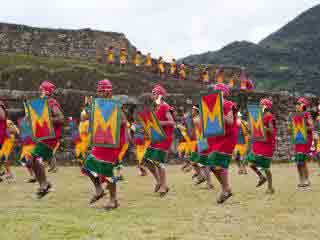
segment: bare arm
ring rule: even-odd
[[[2,109],[4,108],[0,106],[0,120],[5,120],[6,118],[6,114],[4,109]]]
[[[166,114],[167,121],[160,121],[160,124],[163,126],[174,126],[175,124],[175,122],[173,118],[171,113],[168,111]]]

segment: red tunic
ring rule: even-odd
[[[96,159],[104,161],[109,163],[116,164],[118,160],[118,157],[122,149],[122,146],[127,142],[126,135],[126,123],[122,123],[121,125],[120,132],[120,143],[119,147],[115,148],[102,147],[98,146],[93,147],[91,153]]]
[[[237,143],[238,128],[236,118],[237,120],[237,111],[233,102],[224,100],[223,107],[224,116],[228,115],[230,111],[232,111],[234,120],[233,124],[230,125],[225,122],[225,136],[208,137],[208,142],[209,148],[202,154],[209,154],[213,152],[216,152],[231,155],[233,152],[234,148]]]
[[[252,150],[255,155],[263,156],[268,158],[272,158],[273,154],[274,154],[276,138],[276,130],[275,126],[273,126],[273,132],[266,132],[266,141],[254,141],[252,146]],[[274,125],[274,117],[273,114],[269,113],[266,113],[263,118],[264,126],[267,126]]]
[[[55,123],[54,121],[53,126],[55,134],[55,138],[51,139],[43,140],[40,142],[47,144],[52,149],[54,149],[59,141],[60,141],[62,133],[63,125],[63,123]],[[56,111],[61,111],[62,113],[62,109],[60,105],[55,99],[49,98],[48,100],[49,106],[51,110],[51,111],[55,112]]]
[[[311,120],[311,116],[309,112],[305,112],[304,114],[305,122],[306,120],[307,132],[307,143],[305,144],[296,144],[294,145],[294,149],[296,153],[301,153],[308,154],[310,151],[312,144],[312,131],[313,130],[309,129],[310,125],[308,121],[310,118]]]
[[[148,147],[165,151],[168,151],[172,143],[173,138],[174,128],[173,126],[162,126],[166,136],[166,139],[158,143],[152,144]],[[155,112],[155,114],[158,120],[161,121],[166,121],[168,120],[166,114],[170,111],[171,107],[167,104],[164,103],[159,105],[158,108]]]
[[[6,137],[7,133],[6,128],[7,128],[6,117],[5,115],[5,119],[1,120],[0,121],[0,145],[2,145]],[[3,108],[4,112],[5,110],[5,108],[2,104],[1,106],[1,101],[0,103],[0,107]],[[5,113],[6,115],[6,112]]]

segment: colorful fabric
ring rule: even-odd
[[[95,157],[94,155],[90,154],[87,158],[84,164],[84,168],[87,170],[103,176],[111,178],[114,177],[114,172],[113,172],[115,165],[115,164],[110,161],[101,160]]]
[[[36,157],[41,157],[42,159],[47,161],[51,159],[53,155],[53,150],[47,145],[41,142],[40,142],[36,144],[31,154]]]
[[[291,128],[291,134],[292,143],[295,144],[306,144],[307,142],[307,134],[306,119],[304,118],[304,114],[298,114],[300,113],[296,114],[292,114],[289,116],[289,120]]]
[[[167,93],[163,86],[160,85],[160,84],[156,84],[158,85],[155,85],[152,91],[152,93],[154,93],[158,95],[165,96],[167,95]]]
[[[247,107],[248,111],[249,126],[250,126],[252,140],[255,141],[265,141],[266,139],[266,135],[264,125],[264,115],[261,107],[258,105],[249,104]]]
[[[272,127],[274,131],[270,132],[266,132],[266,140],[264,141],[254,141],[252,145],[252,152],[256,155],[263,156],[268,158],[272,158],[274,153],[276,140],[276,130],[274,118],[273,114],[269,112],[263,115],[263,126],[268,127]]]
[[[264,169],[269,169],[271,165],[272,159],[272,158],[267,157],[259,155],[252,155],[252,157],[251,155],[249,159],[248,157],[248,162],[249,162],[254,165],[258,167],[260,167]]]
[[[203,135],[204,137],[208,137],[221,136],[225,134],[224,129],[225,131],[225,127],[223,111],[223,103],[221,92],[215,92],[215,93],[204,96],[201,97],[200,111]]]
[[[271,100],[266,98],[264,98],[260,100],[260,104],[261,106],[264,105],[267,109],[271,109],[273,104]]]
[[[120,137],[121,113],[121,104],[117,101],[112,99],[100,98],[94,98],[93,110],[92,129],[91,127],[92,133],[92,146],[108,147],[117,148],[119,147]]]
[[[108,79],[105,79],[98,81],[97,87],[97,91],[100,92],[112,92],[112,84]]]
[[[15,141],[15,137],[14,134],[11,134],[10,137],[5,139],[0,150],[0,156],[1,160],[2,158],[4,159],[8,159],[8,158],[12,151],[14,146]]]
[[[230,95],[230,90],[228,86],[229,85],[221,84],[223,83],[219,83],[214,85],[214,90],[217,90],[223,92],[225,98],[226,97]]]
[[[23,145],[21,151],[19,159],[20,160],[24,159],[31,158],[33,150],[34,150],[35,146],[35,144],[26,144],[28,145]]]
[[[224,116],[227,116],[231,111],[233,115],[233,124],[229,124],[225,123],[225,136],[208,137],[208,146],[209,144],[208,150],[207,150],[202,154],[208,155],[213,152],[222,153],[220,154],[231,156],[233,152],[235,146],[237,142],[238,127],[237,126],[237,110],[234,106],[234,103],[230,101],[225,100],[223,104],[223,112]]]
[[[294,149],[295,153],[302,153],[307,155],[310,151],[312,144],[312,130],[308,128],[310,127],[309,123],[309,119],[311,119],[311,114],[309,112],[305,112],[303,113],[305,120],[305,121],[307,128],[307,143],[305,144],[294,144]]]
[[[145,141],[145,143],[143,144],[137,144],[135,145],[135,149],[136,157],[139,163],[141,163],[143,160],[147,150],[150,144],[150,141]]]

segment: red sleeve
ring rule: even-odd
[[[238,110],[235,104],[231,101],[225,101],[223,105],[224,116],[225,115],[227,115],[231,110],[235,113],[239,112],[238,111]]]

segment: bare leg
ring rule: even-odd
[[[305,181],[304,183],[307,185],[310,185],[309,174],[308,166],[307,162],[304,162],[303,171],[303,173]]]
[[[268,183],[268,188],[267,193],[272,194],[274,193],[273,183],[272,178],[272,174],[270,170],[271,169],[265,169],[265,171]]]
[[[147,160],[146,165],[150,172],[153,176],[156,182],[156,183],[155,187],[154,192],[158,192],[160,188],[161,185],[159,173],[157,168],[154,163],[153,163],[149,161],[148,162]]]
[[[207,185],[208,189],[213,189],[213,187],[214,187],[212,182],[211,173],[209,167],[205,167],[207,166],[203,167],[202,166],[201,171],[207,182]]]
[[[116,183],[110,182],[107,183],[107,188],[109,192],[110,196],[110,200],[105,207],[107,210],[114,209],[118,207],[117,192]]]
[[[230,188],[228,176],[228,169],[223,168],[221,169],[216,170],[216,173],[219,177],[221,182],[220,182],[222,189],[222,191],[217,201],[218,204],[222,204],[223,203],[232,196],[231,188]]]
[[[159,193],[162,194],[168,192],[167,175],[165,167],[162,165],[158,166],[157,166],[160,178],[160,182],[161,186],[159,190]]]
[[[298,187],[302,186],[304,184],[305,178],[304,180],[303,166],[302,164],[298,162],[297,165],[297,169],[299,178],[299,182]]]
[[[222,184],[222,179],[219,171],[221,170],[215,169],[211,169],[211,170],[220,184],[222,185],[223,183]]]

